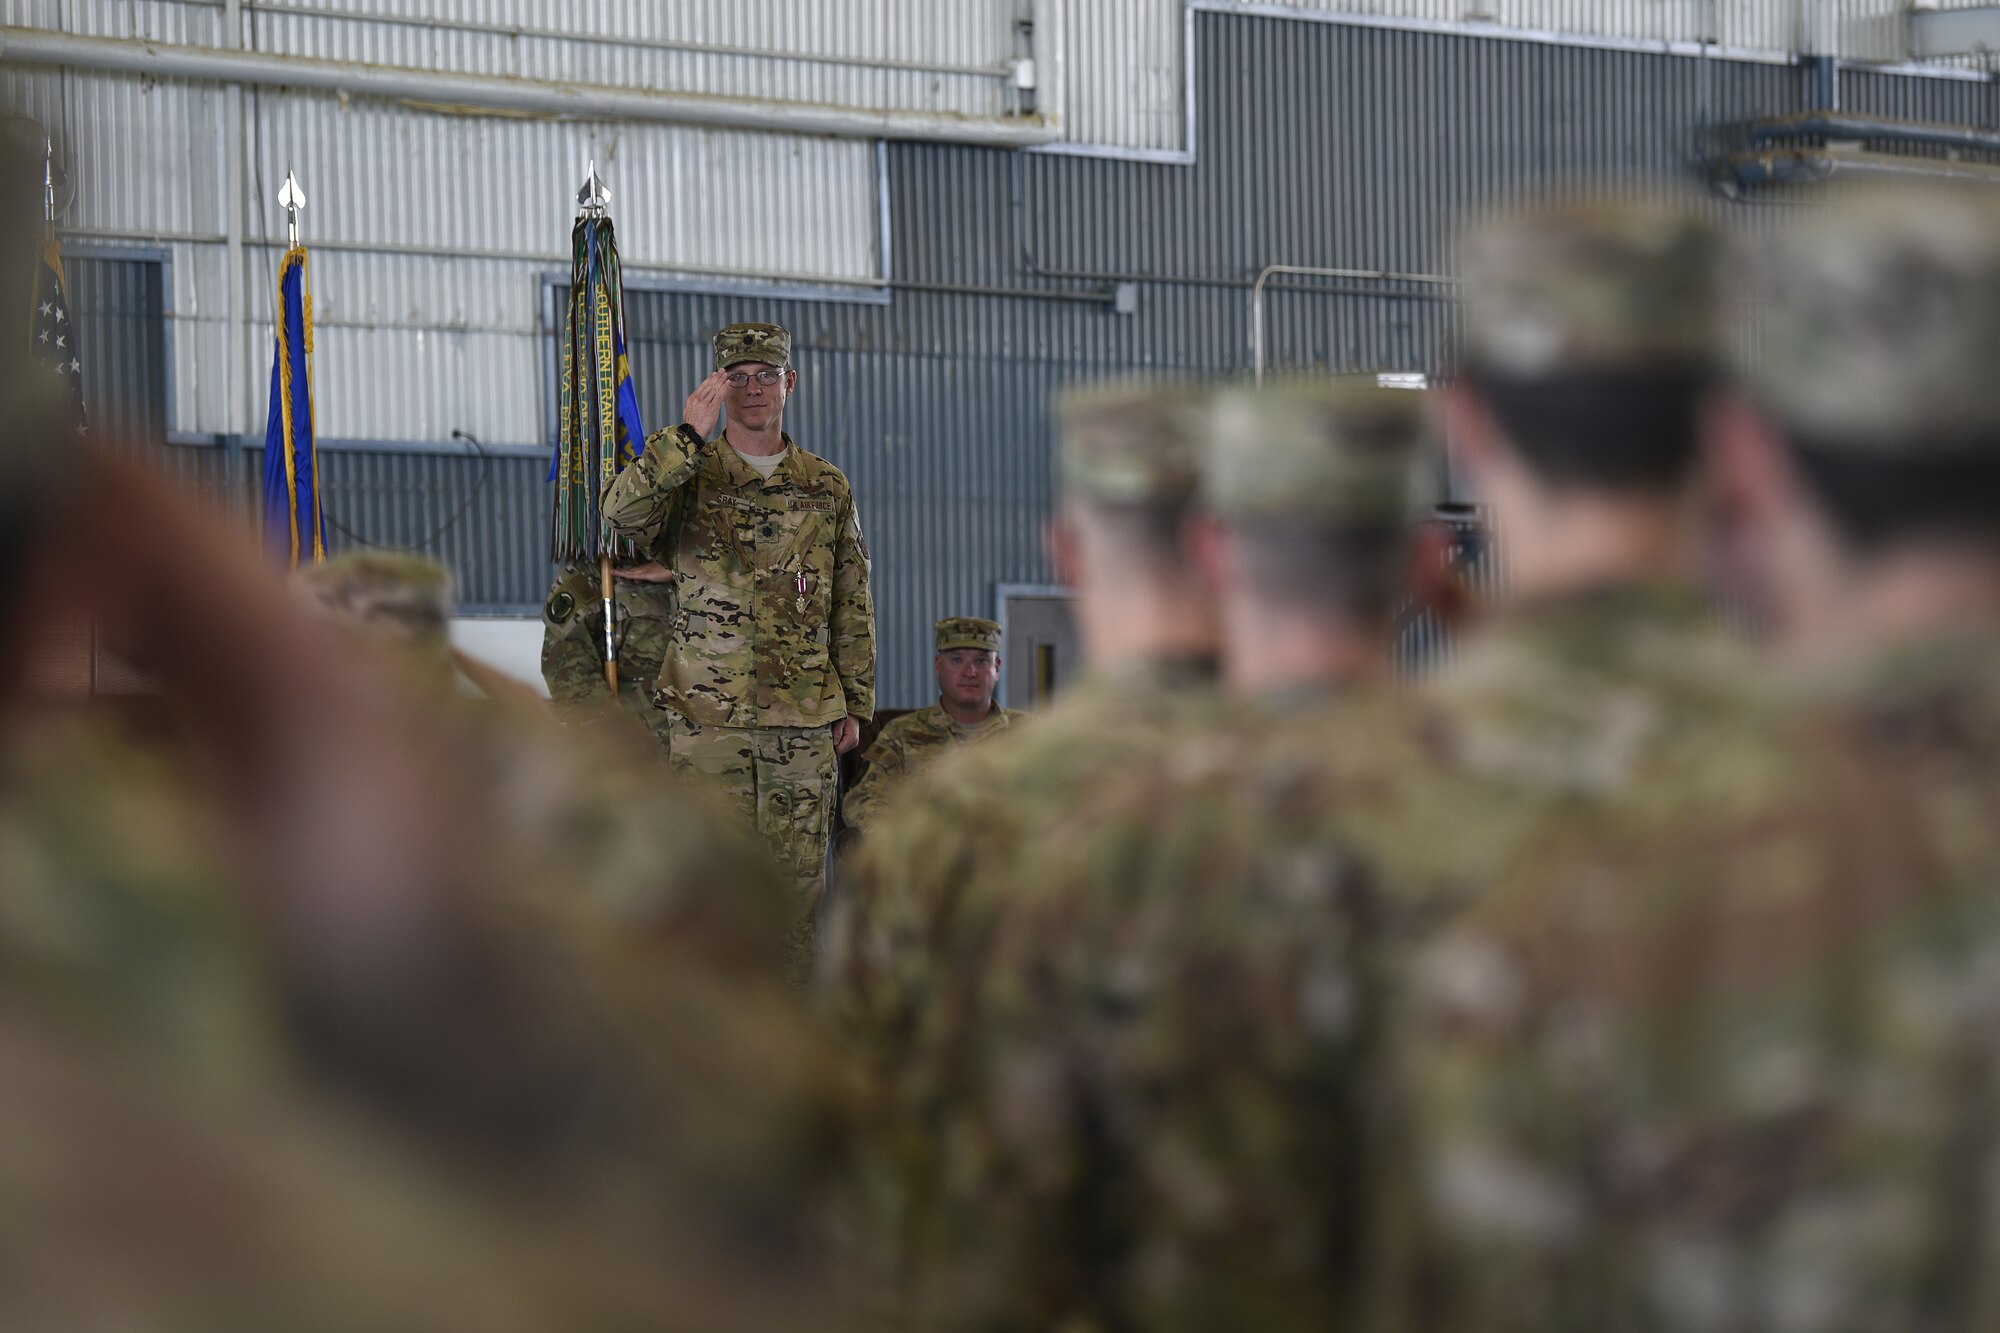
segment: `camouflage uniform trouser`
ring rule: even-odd
[[[664,735],[670,767],[691,773],[741,813],[763,848],[794,878],[799,891],[791,943],[802,961],[810,961],[815,915],[824,886],[825,861],[836,790],[835,753],[829,728],[730,728],[699,725],[665,709]]]

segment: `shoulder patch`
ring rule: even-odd
[[[551,622],[559,625],[565,623],[575,610],[575,600],[567,590],[559,589],[550,596],[545,607],[545,614]]]

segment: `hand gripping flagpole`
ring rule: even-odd
[[[606,681],[615,700],[620,687],[615,634],[616,609],[611,556],[601,543],[598,556],[602,613],[601,626],[601,653]],[[595,221],[607,220],[611,191],[596,172],[594,159],[590,159],[586,177],[576,196],[580,218]],[[599,445],[602,449],[602,427],[609,423],[600,423]],[[590,398],[593,402],[601,400],[595,391]],[[616,452],[614,431],[611,451]]]

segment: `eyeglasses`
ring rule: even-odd
[[[766,369],[754,373],[754,377],[758,384],[766,386],[772,385],[779,381],[785,372],[777,369]],[[733,387],[741,388],[745,386],[753,376],[749,373],[736,372],[726,375],[727,382]]]

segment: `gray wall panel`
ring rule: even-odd
[[[166,433],[167,378],[163,267],[157,260],[90,257],[72,254],[64,259],[68,304],[77,329],[89,417],[100,437],[142,442],[162,439]]]

